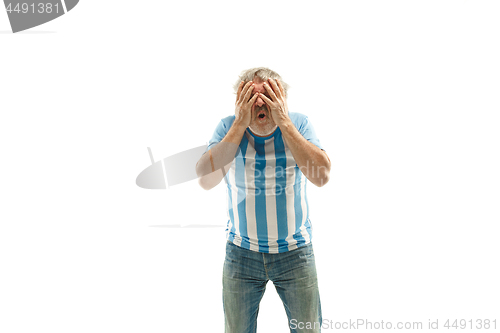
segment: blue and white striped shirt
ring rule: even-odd
[[[225,178],[227,186],[227,209],[229,218],[226,230],[226,238],[236,245],[256,252],[279,253],[292,250],[310,243],[312,236],[312,227],[309,217],[309,208],[306,193],[307,178],[301,172],[283,138],[279,126],[272,135],[265,137],[257,137],[247,128],[239,146],[238,152]],[[304,138],[323,149],[308,118],[303,114],[289,112],[289,116],[295,126]],[[207,151],[223,139],[235,119],[235,115],[223,118],[218,125],[208,146]]]

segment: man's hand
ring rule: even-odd
[[[288,115],[288,110],[284,88],[278,80],[269,79],[267,84],[263,84],[271,99],[260,93],[258,94],[268,106],[272,118],[276,125],[280,127],[284,140],[287,144],[295,160],[297,165],[302,172],[311,182],[317,186],[323,186],[328,182],[331,163],[326,153],[316,146],[304,138],[293,124]]]
[[[268,93],[271,99],[267,98],[264,94],[258,94],[264,101],[267,105],[269,109],[271,117],[275,124],[281,127],[285,122],[290,120],[288,116],[288,110],[285,93],[284,89],[279,80],[274,81],[274,80],[270,78],[267,84],[265,81],[264,86]]]
[[[244,85],[243,80],[238,87],[235,111],[235,123],[242,127],[246,129],[250,125],[251,121],[252,113],[252,106],[257,98],[258,94],[256,94],[250,99],[251,94],[253,89],[253,83],[251,80]]]

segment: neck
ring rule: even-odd
[[[278,126],[276,124],[273,129],[272,127],[272,130],[261,130],[263,131],[256,130],[249,126],[249,130],[255,135],[259,137],[265,137],[270,135],[274,133]]]

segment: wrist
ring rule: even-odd
[[[239,123],[233,122],[233,123],[229,129],[228,132],[222,141],[234,143],[234,144],[239,145],[246,129],[246,127],[245,127]]]
[[[231,127],[232,128],[236,129],[235,130],[244,132],[248,126],[244,126],[246,125],[243,121],[236,118],[233,123]]]
[[[285,116],[280,122],[279,126],[281,130],[287,130],[294,126],[291,120],[288,116]]]

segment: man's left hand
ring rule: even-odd
[[[264,86],[268,93],[271,98],[271,100],[263,94],[259,92],[259,97],[261,97],[267,105],[270,112],[270,116],[274,122],[277,126],[281,127],[285,122],[290,120],[288,116],[288,110],[285,93],[284,89],[279,80],[274,80],[270,78],[267,82],[264,83]]]

